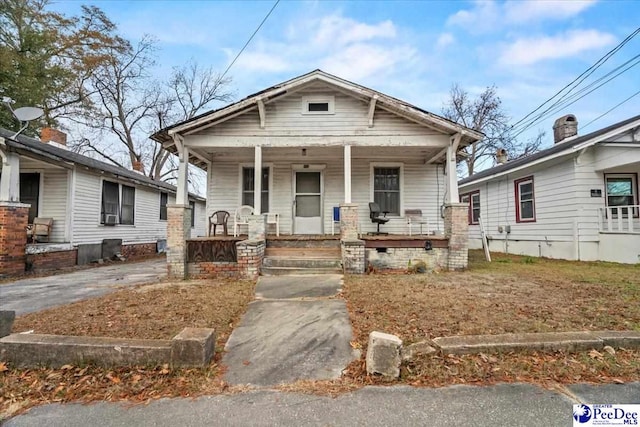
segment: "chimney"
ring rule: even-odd
[[[142,162],[140,161],[134,161],[132,165],[132,169],[137,172],[144,174],[144,166]]]
[[[54,142],[55,143],[66,147],[67,137],[66,133],[60,131],[49,127],[44,127],[41,132],[41,142],[46,143]]]
[[[507,162],[508,160],[508,154],[506,150],[502,148],[500,149],[498,149],[496,153],[496,159],[498,164],[503,164]]]
[[[569,114],[564,116],[557,119],[554,123],[553,127],[554,139],[554,143],[558,143],[570,137],[577,135],[577,130],[578,122],[576,118],[573,114]]]

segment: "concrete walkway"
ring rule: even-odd
[[[260,277],[256,289],[257,300],[251,303],[247,312],[228,340],[222,362],[228,368],[224,379],[231,384],[247,384],[266,386],[289,383],[302,379],[327,379],[338,378],[345,367],[358,356],[351,348],[352,332],[344,300],[330,298],[338,293],[342,282],[342,275],[310,275],[306,276],[284,276]]]
[[[55,404],[37,407],[6,422],[5,427],[63,426],[67,427],[102,426],[343,426],[467,426],[482,427],[513,426],[530,427],[545,426],[549,427],[573,425],[572,408],[573,403],[640,403],[640,383],[623,384],[595,385],[579,384],[552,391],[528,384],[502,384],[490,387],[456,386],[433,389],[403,386],[387,387],[369,387],[334,398],[296,393],[285,393],[266,390],[230,395],[210,396],[193,399],[162,399],[143,405],[119,404],[102,402],[88,405],[74,404]]]
[[[48,308],[98,296],[115,291],[120,287],[160,281],[166,278],[166,262],[163,257],[147,261],[115,264],[45,277],[27,278],[4,284],[0,284],[0,310],[14,310],[19,315],[42,310]]]

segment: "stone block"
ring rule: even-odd
[[[215,352],[215,347],[216,335],[214,329],[202,328],[185,328],[171,340],[171,357],[172,365],[178,367],[203,367],[209,364],[213,357]]]
[[[640,348],[640,332],[636,331],[597,331],[592,334],[603,341],[603,345],[618,348],[635,349]]]
[[[402,348],[401,351],[401,356],[403,361],[409,361],[420,355],[427,355],[432,354],[438,352],[432,345],[431,341],[427,341],[423,341],[414,343]]]
[[[366,369],[368,374],[379,374],[388,377],[395,378],[399,377],[400,372],[402,340],[397,336],[376,331],[370,332],[368,347],[366,357]]]
[[[11,310],[0,310],[0,338],[4,337],[11,334],[12,329],[15,318],[15,311]]]
[[[603,348],[603,341],[591,332],[559,332],[557,333],[533,333],[490,335],[456,336],[434,338],[433,343],[445,354],[460,354],[496,352],[504,352],[524,350],[553,351],[563,351],[572,352]]]
[[[28,367],[47,366],[56,368],[67,364],[78,365],[92,364],[100,366],[117,366],[152,365],[168,363],[171,356],[171,340],[153,340],[68,336],[29,334],[12,334],[0,339],[0,360],[7,361],[19,367]]]
[[[101,242],[96,244],[82,244],[78,245],[77,260],[77,265],[85,265],[90,263],[95,262],[102,258],[102,246]]]

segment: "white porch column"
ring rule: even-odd
[[[461,138],[461,134],[456,134],[451,140],[446,152],[446,167],[445,165],[446,177],[447,203],[459,203],[459,196],[457,180],[456,155]]]
[[[351,145],[345,145],[344,148],[344,203],[348,204],[351,203],[351,184],[352,186],[351,177]]]
[[[262,163],[262,155],[261,146],[255,146],[254,167],[254,215],[261,215],[261,198]]]
[[[18,154],[2,150],[1,155],[3,164],[0,182],[0,200],[2,201],[19,202],[20,198],[19,188],[20,166],[20,160]]]
[[[188,205],[188,168],[189,150],[187,146],[183,146],[179,156],[179,164],[178,177],[176,197],[176,205]]]

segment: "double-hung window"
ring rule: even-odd
[[[160,220],[167,220],[167,211],[168,197],[168,193],[164,192],[160,192]]]
[[[382,212],[386,212],[391,215],[400,216],[401,210],[401,191],[402,169],[400,166],[393,167],[381,166],[374,166],[372,174],[373,176],[373,201],[378,204]]]
[[[470,225],[479,224],[480,214],[480,191],[478,190],[473,192],[467,193],[460,196],[460,201],[463,203],[468,203],[468,221]]]
[[[534,189],[534,181],[533,176],[530,176],[514,181],[515,193],[515,198],[516,222],[536,222]]]
[[[253,167],[242,167],[242,205],[254,206],[254,182],[255,176]],[[269,212],[269,167],[265,167],[262,169],[261,196],[261,208],[262,212]]]
[[[135,188],[133,187],[108,181],[103,181],[102,192],[101,214],[100,221],[101,224],[110,223],[109,217],[113,215],[117,218],[117,223],[121,224],[130,225],[134,225],[135,209]]]
[[[608,207],[614,209],[608,209],[614,217],[621,213],[626,218],[629,210],[628,206],[638,205],[637,174],[605,174],[606,188],[606,202]],[[632,209],[632,213],[634,217],[638,217],[638,209]]]

